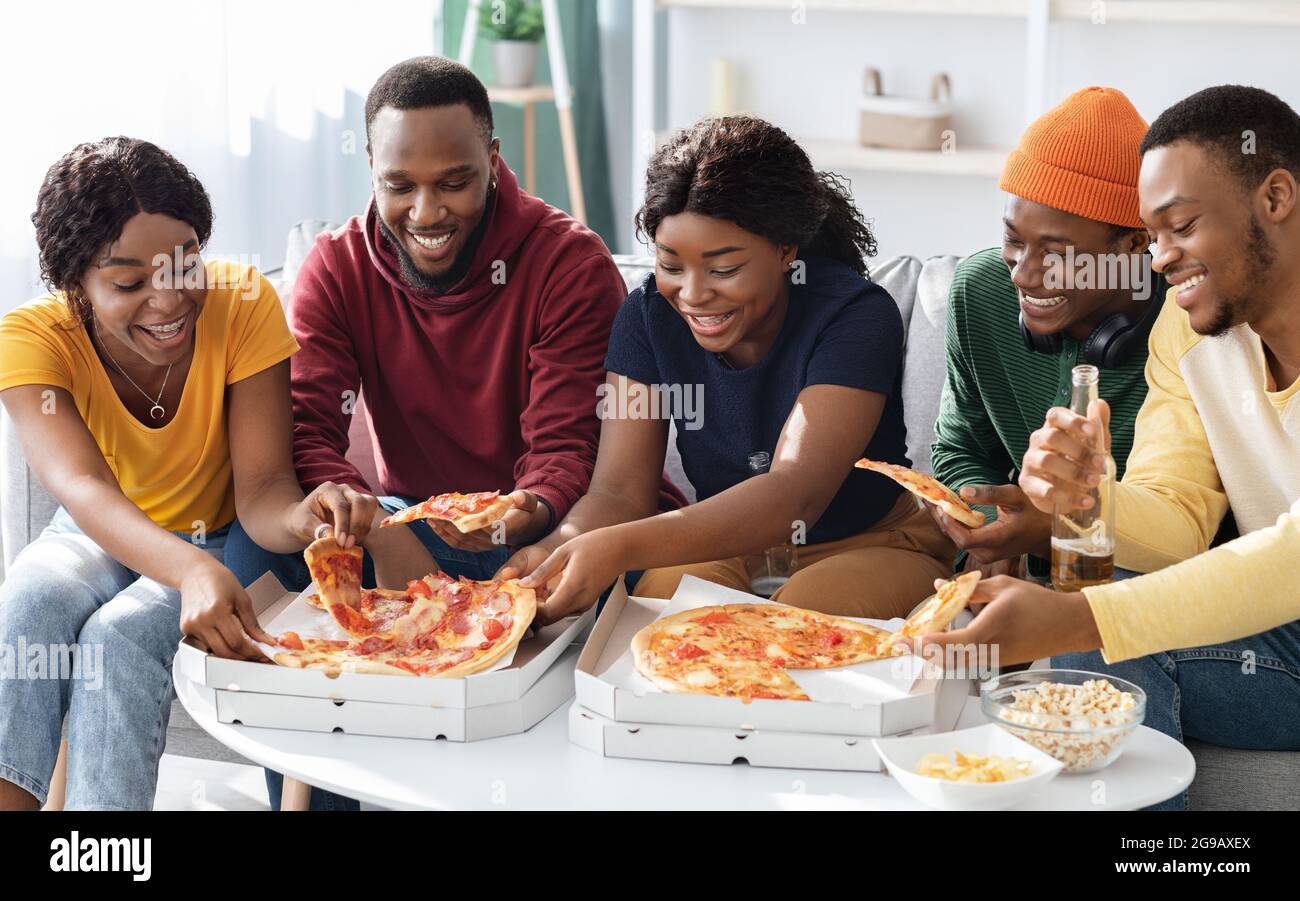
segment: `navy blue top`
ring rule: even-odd
[[[762,450],[772,456],[784,425],[802,388],[820,383],[875,391],[888,397],[879,424],[862,456],[908,466],[901,394],[904,331],[899,309],[886,291],[843,264],[825,258],[806,261],[804,284],[791,284],[787,312],[777,339],[761,360],[746,369],[733,369],[697,343],[689,326],[656,289],[653,273],[627,298],[615,319],[605,369],[649,385],[703,387],[701,411],[672,405],[683,469],[702,501],[750,477],[748,456]],[[808,544],[832,541],[865,531],[889,513],[902,489],[888,477],[853,468],[820,519],[807,531]]]

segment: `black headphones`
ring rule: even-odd
[[[1163,304],[1163,292],[1156,290],[1141,318],[1135,323],[1122,313],[1113,314],[1102,321],[1083,343],[1084,358],[1090,364],[1104,368],[1113,368],[1127,362],[1139,348],[1145,345]],[[1037,335],[1027,328],[1022,311],[1019,318],[1019,328],[1026,349],[1032,352],[1056,355],[1061,354],[1063,343],[1061,334]]]

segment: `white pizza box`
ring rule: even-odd
[[[517,700],[469,707],[438,707],[283,695],[215,689],[216,718],[222,723],[317,732],[435,740],[474,741],[527,731],[574,696],[573,675],[580,648],[571,644],[553,665]]]
[[[569,707],[569,738],[572,743],[606,757],[724,765],[747,763],[751,766],[879,772],[883,767],[870,737],[757,729],[725,729],[713,727],[616,722],[593,712],[577,701]],[[969,681],[946,678],[937,688],[937,712],[934,724],[907,731],[906,736],[952,731],[969,696]]]
[[[671,601],[628,596],[622,580],[616,585],[598,618],[577,665],[575,676],[577,702],[595,714],[617,722],[709,727],[745,731],[778,731],[872,737],[901,734],[934,724],[936,688],[945,681],[936,669],[911,656],[832,670],[791,672],[814,700],[807,702],[761,699],[746,703],[738,699],[698,694],[662,692],[630,669],[630,642],[636,632],[668,610],[725,603],[769,603],[765,599],[686,576]],[[872,679],[854,681],[852,691],[837,691],[833,681],[844,677],[845,671],[872,668],[875,674],[895,671],[903,666],[910,675],[893,684]],[[819,694],[810,689],[809,677],[818,680]],[[901,620],[882,625],[897,628]],[[962,683],[969,692],[969,680],[954,680]]]
[[[535,684],[583,630],[595,619],[594,607],[536,631],[519,643],[509,666],[460,678],[437,678],[359,673],[344,673],[332,676],[320,670],[300,669],[216,657],[182,641],[174,661],[175,673],[197,684],[230,692],[248,692],[343,701],[362,701],[430,707],[468,708],[517,701]],[[265,627],[296,600],[311,593],[311,588],[301,593],[288,592],[271,573],[263,575],[247,589],[261,624]]]

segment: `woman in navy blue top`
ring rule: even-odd
[[[805,152],[785,132],[757,118],[731,117],[702,121],[661,148],[650,163],[638,228],[655,245],[655,272],[627,298],[615,322],[606,361],[607,377],[599,403],[603,429],[590,490],[546,540],[518,552],[500,572],[550,589],[538,617],[548,622],[591,604],[624,571],[646,570],[635,593],[669,598],[685,573],[749,592],[745,557],[788,542],[797,546],[798,570],[772,597],[793,605],[841,614],[885,618],[904,614],[931,592],[934,578],[951,575],[952,547],[931,520],[892,480],[852,466],[861,456],[907,465],[900,384],[904,334],[899,311],[888,293],[868,279],[864,258],[875,253],[875,241],[846,188],[833,175],[815,172]],[[686,508],[655,515],[671,417],[676,424],[678,449],[699,501]]]

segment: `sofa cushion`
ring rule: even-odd
[[[37,537],[51,519],[58,505],[54,499],[37,480],[27,464],[16,432],[7,414],[0,407],[0,553],[0,581],[13,560],[24,547]]]
[[[940,256],[925,260],[917,281],[915,299],[908,323],[902,393],[907,434],[908,455],[915,469],[927,473],[932,473],[931,448],[945,375],[945,329],[949,287],[960,257]]]

